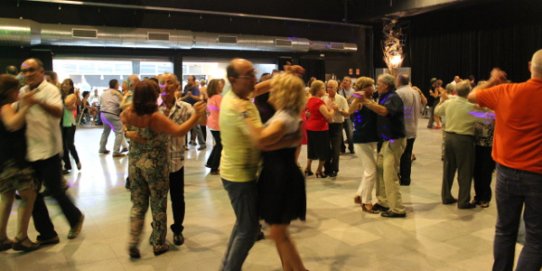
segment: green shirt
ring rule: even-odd
[[[256,107],[251,101],[239,98],[233,91],[229,91],[222,99],[219,120],[220,131],[223,148],[221,157],[220,168],[220,174],[223,179],[234,182],[247,182],[256,180],[256,176],[260,162],[260,152],[254,145],[251,140],[244,114],[240,113],[240,105],[246,105],[247,111],[246,116],[257,128],[262,126],[260,117]]]
[[[476,113],[481,110],[476,109],[475,104],[471,103],[465,98],[458,96],[452,97],[440,104],[435,108],[435,114],[439,116],[446,116],[445,131],[462,135],[474,135],[474,127],[476,122],[479,122],[479,118],[476,117]]]

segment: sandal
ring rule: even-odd
[[[372,214],[377,214],[378,212],[374,210],[373,211],[373,207],[372,204],[361,204],[362,210],[365,212]]]
[[[16,242],[12,245],[13,250],[18,251],[28,252],[33,251],[39,248],[41,246],[37,243],[33,243],[35,242],[30,241],[28,237],[27,237],[22,240],[18,240],[16,237]],[[27,243],[29,244],[25,244],[25,242]]]
[[[13,247],[14,241],[11,240],[7,238],[1,241],[0,242],[0,251],[5,251],[11,249]]]
[[[169,250],[169,245],[166,243],[165,243],[161,245],[153,245],[153,251],[155,256],[161,255]]]

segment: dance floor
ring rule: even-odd
[[[492,263],[492,248],[496,211],[494,201],[485,209],[459,210],[453,205],[441,205],[440,200],[442,165],[440,157],[442,131],[426,129],[422,119],[414,149],[417,160],[413,163],[411,187],[400,187],[409,217],[403,219],[392,219],[362,212],[360,206],[354,204],[353,198],[360,181],[360,157],[351,154],[341,155],[339,176],[334,180],[311,177],[306,179],[308,212],[306,222],[294,222],[289,229],[308,270],[454,270],[490,270]],[[0,271],[21,270],[91,270],[95,271],[148,270],[218,270],[234,221],[234,215],[226,193],[218,176],[209,175],[209,170],[203,166],[211,150],[212,140],[209,132],[207,150],[197,151],[194,146],[186,153],[185,180],[186,214],[184,235],[186,239],[185,244],[155,258],[147,239],[151,231],[149,210],[141,249],[142,259],[135,261],[129,259],[127,251],[129,228],[130,192],[123,187],[127,172],[128,158],[114,158],[110,155],[98,155],[98,146],[102,128],[78,128],[75,140],[83,166],[82,171],[75,170],[66,176],[71,187],[68,191],[86,216],[81,235],[73,240],[66,239],[69,227],[56,203],[48,197],[49,211],[61,240],[60,244],[42,248],[34,252],[22,254],[11,251],[0,253]],[[272,241],[264,240],[256,243],[250,252],[244,266],[244,270],[281,270],[280,260]],[[8,235],[14,238],[17,212],[14,207],[8,226]],[[301,165],[305,165],[307,149],[303,148],[300,160]],[[28,233],[33,241],[37,235],[32,223]],[[108,149],[112,148],[114,139],[111,133]],[[172,243],[172,234],[168,232],[167,239]],[[452,192],[457,196],[457,182]],[[168,222],[173,219],[168,209]]]

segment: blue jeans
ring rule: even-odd
[[[542,175],[530,172],[514,169],[498,164],[497,168],[496,199],[498,215],[494,245],[494,260],[493,271],[513,270],[515,249],[521,212],[524,207],[524,219],[526,230],[526,239],[525,244],[521,252],[516,270],[527,271],[540,271],[542,264]]]
[[[256,181],[244,182],[231,182],[222,178],[223,185],[229,196],[232,207],[236,216],[236,220],[229,241],[221,270],[226,271],[240,271],[249,251],[255,243],[259,229],[257,209],[257,186]]]

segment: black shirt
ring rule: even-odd
[[[404,122],[403,102],[399,96],[393,91],[385,93],[379,96],[378,104],[379,104],[387,108],[389,114],[385,117],[378,115],[377,118],[377,126],[379,138],[383,141],[387,141],[391,139],[396,139],[406,137]]]
[[[353,143],[362,143],[377,142],[379,139],[377,131],[377,114],[366,107],[364,105],[361,110],[357,111],[352,114],[352,118],[354,126],[353,137]]]
[[[262,123],[266,123],[275,113],[275,109],[268,101],[270,94],[269,92],[268,92],[261,95],[255,97],[254,102],[259,112]]]

